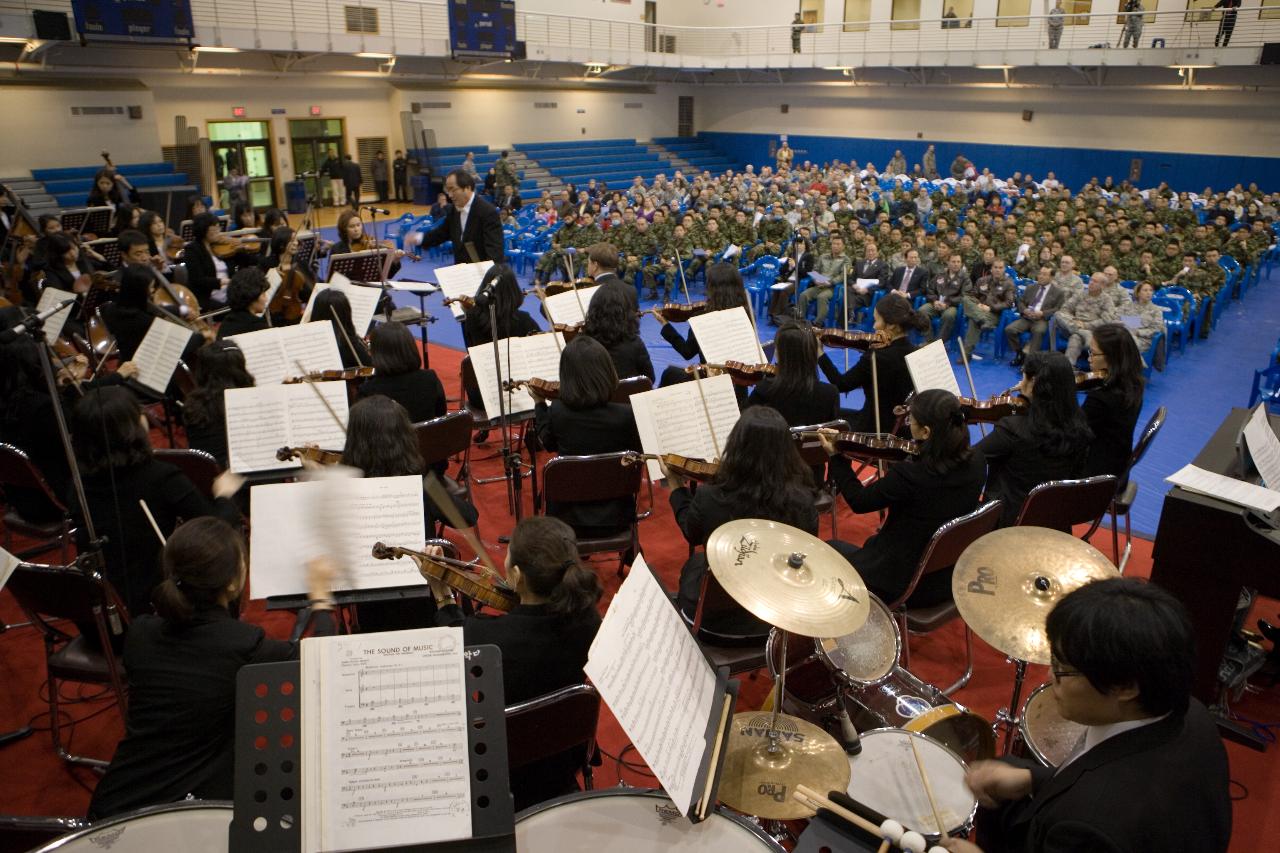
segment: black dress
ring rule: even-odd
[[[977,446],[987,460],[989,467],[985,496],[987,500],[998,499],[1004,501],[1001,526],[1011,526],[1015,521],[1029,492],[1036,486],[1049,481],[1075,478],[1080,476],[1088,449],[1087,442],[1062,454],[1048,454],[1039,447],[1030,433],[1029,418],[1024,415],[1012,415],[999,420],[990,432]]]
[[[44,476],[54,496],[61,501],[70,490],[70,471],[54,411],[55,402],[43,388],[27,390],[0,402],[0,440],[26,452],[32,462]],[[57,521],[63,514],[38,490],[5,485],[3,492],[4,502],[27,522],[42,523]]]
[[[1125,474],[1133,448],[1133,436],[1142,406],[1141,394],[1136,405],[1125,407],[1120,391],[1112,385],[1106,384],[1087,394],[1081,407],[1095,437],[1090,445],[1083,473],[1085,477],[1106,474],[1112,474],[1119,477]]]
[[[627,404],[609,403],[592,409],[578,410],[571,409],[558,399],[548,404],[540,401],[535,408],[536,429],[539,440],[546,450],[568,456],[603,454],[628,450],[641,451],[641,445],[632,409]],[[635,515],[635,500],[625,498],[611,501],[548,502],[547,512],[571,525],[581,539],[612,534],[630,525]]]
[[[446,414],[446,395],[437,374],[430,369],[419,369],[392,376],[379,373],[363,382],[359,387],[359,395],[361,399],[379,395],[387,396],[405,408],[412,423],[427,421]]]
[[[768,406],[779,412],[791,427],[814,425],[834,420],[838,417],[839,392],[833,385],[815,381],[810,394],[785,396],[777,392],[777,378],[767,377],[754,387],[747,402],[746,406]]]
[[[236,309],[228,312],[223,316],[217,332],[218,340],[235,335],[259,331],[270,327],[265,317],[256,315],[247,310],[241,309]]]
[[[853,432],[874,432],[876,427],[875,410],[872,404],[874,389],[878,387],[881,432],[891,432],[896,419],[892,409],[905,401],[914,388],[905,359],[915,348],[905,336],[896,339],[884,348],[864,353],[850,370],[841,374],[825,352],[819,359],[819,367],[827,379],[842,393],[861,388],[866,396],[866,402],[861,410],[841,410],[842,416],[848,418]],[[875,382],[873,386],[872,361],[873,356],[875,360]]]
[[[974,449],[968,461],[942,476],[935,475],[918,459],[890,465],[884,476],[865,487],[853,471],[849,459],[841,455],[833,456],[830,464],[833,478],[850,508],[857,514],[888,509],[887,519],[877,533],[868,538],[860,548],[836,540],[831,543],[855,567],[870,591],[889,604],[896,601],[905,591],[930,539],[943,524],[971,512],[978,506],[986,474],[986,464],[982,453]],[[951,570],[944,570],[924,576],[909,600],[912,607],[927,607],[949,600],[951,596]]]

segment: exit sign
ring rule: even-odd
[[[313,104],[310,108],[310,115],[315,116],[320,116],[322,113],[321,107]]]
[[[232,116],[238,118],[242,118],[246,116],[246,109],[241,106],[236,106],[232,108]]]

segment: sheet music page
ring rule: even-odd
[[[73,303],[45,320],[44,325],[46,339],[51,343],[59,338],[68,317],[78,310],[78,306]],[[47,286],[42,289],[36,308],[36,313],[41,313],[68,299],[74,299],[77,294],[51,286]]]
[[[445,298],[474,297],[478,290],[486,272],[494,263],[487,260],[482,262],[458,264],[435,268],[434,273]],[[455,318],[461,319],[465,313],[461,304],[454,303],[449,306]]]
[[[280,446],[299,446],[313,443],[324,449],[340,450],[345,446],[349,407],[346,382],[339,380],[278,386],[284,390],[287,411],[287,427],[286,444]]]
[[[689,323],[704,357],[708,363],[722,364],[728,361],[737,361],[746,364],[762,364],[767,363],[755,330],[745,310],[741,308],[731,308],[690,317]]]
[[[4,549],[0,547],[0,590],[2,590],[14,570],[21,562],[17,557]]]
[[[637,557],[632,569],[613,598],[589,652],[585,672],[674,803],[686,814],[695,803],[697,776],[707,747],[705,733],[715,699],[716,677],[685,624],[642,557]]]
[[[237,473],[302,467],[297,460],[282,462],[276,459],[276,450],[289,445],[289,399],[285,389],[293,386],[269,385],[264,387],[254,387],[224,390],[224,403],[228,448],[229,469]]]
[[[331,288],[339,290],[346,295],[351,306],[353,327],[361,337],[367,333],[382,293],[381,287],[354,284],[341,273],[334,273],[328,282],[317,282],[313,289],[301,321],[303,325],[309,323],[317,296],[323,291]]]
[[[1274,512],[1280,506],[1280,491],[1274,490],[1251,484],[1244,481],[1222,475],[1189,464],[1166,478],[1166,481],[1185,489],[1266,513]]]
[[[301,364],[303,373],[343,368],[342,360],[337,341],[338,332],[331,322],[301,323],[281,328],[281,339],[285,362],[285,374],[276,383],[300,373],[297,365]],[[268,384],[254,374],[257,385]]]
[[[589,287],[581,287],[546,297],[544,301],[548,316],[553,324],[573,325],[585,322],[585,313],[589,306],[591,300],[598,290],[598,285]]]
[[[559,368],[564,341],[562,335],[555,333],[545,333],[515,339],[519,344],[519,357],[513,355],[514,369],[517,373],[516,378],[537,378],[553,381],[559,381]]]
[[[156,316],[153,321],[132,359],[139,369],[136,381],[160,394],[164,394],[193,332],[186,327]]]
[[[630,399],[644,453],[656,454],[671,453],[710,461],[719,457],[740,414],[731,378],[726,375],[719,375],[700,381],[707,405],[705,413],[697,382],[687,382],[634,395]],[[648,463],[650,478],[657,481],[664,476],[656,460]],[[711,424],[709,428],[707,418],[709,411]]]
[[[880,283],[879,279],[871,278],[857,278],[855,281],[855,289],[860,292],[864,293],[872,289],[878,288]]]
[[[325,479],[260,485],[251,487],[251,524],[266,535],[250,536],[250,595],[255,600],[273,596],[307,593],[306,560],[328,553],[339,568],[333,588],[338,591],[425,585],[413,559],[379,560],[372,557],[371,546],[379,541],[392,546],[420,549],[426,538],[422,477],[412,476],[346,479],[338,483]],[[342,538],[331,535],[335,518],[342,521]]]
[[[951,392],[957,396],[961,396],[961,392],[944,345],[940,339],[922,347],[907,355],[905,359],[916,393],[931,389],[939,389]]]
[[[1272,490],[1280,490],[1280,441],[1270,424],[1265,405],[1260,402],[1243,428],[1244,436],[1249,453],[1266,487]]]
[[[532,336],[502,339],[498,343],[502,380],[539,378],[555,381],[559,379],[560,350],[563,346],[563,337],[557,334],[544,333]],[[508,414],[516,414],[533,410],[536,405],[524,386],[511,392],[500,392],[500,386],[495,375],[493,343],[474,346],[468,350],[486,411],[490,417],[497,417],[499,412],[499,393],[503,394],[502,404]],[[510,364],[508,364],[508,344],[510,344]]]
[[[303,789],[302,820],[304,852],[363,850],[430,843],[471,837],[471,820],[464,649],[462,628],[429,628],[416,630],[305,639],[302,644],[301,724],[303,733],[303,777],[319,783]]]
[[[304,310],[300,323],[304,324],[310,322],[312,311],[315,301],[317,295],[325,289],[332,285],[350,284],[350,279],[340,272],[331,272],[327,282],[316,282],[312,290],[311,295]]]

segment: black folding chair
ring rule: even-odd
[[[573,752],[578,758],[585,789],[593,789],[592,759],[596,752],[596,738],[601,702],[598,691],[590,683],[570,686],[505,708],[509,770],[513,772],[539,761],[564,753]]]
[[[15,555],[24,559],[60,548],[60,559],[65,563],[69,561],[69,548],[74,530],[68,509],[56,495],[47,480],[26,452],[11,444],[0,443],[0,493],[7,489],[21,489],[48,502],[50,514],[60,516],[48,522],[36,522],[23,517],[8,500],[3,518],[6,550],[13,551],[13,534],[36,540],[38,544]]]
[[[645,465],[625,463],[629,454],[621,452],[585,456],[560,456],[550,459],[543,468],[542,477],[543,497],[547,504],[592,503],[629,498],[638,503],[642,480],[647,480]],[[633,511],[630,523],[611,535],[578,539],[579,555],[586,556],[597,553],[619,553],[619,574],[624,569],[626,555],[639,553],[638,522],[641,516]],[[649,482],[650,505],[653,499],[653,485]]]

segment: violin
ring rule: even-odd
[[[660,308],[654,309],[668,322],[687,322],[691,317],[703,314],[709,309],[706,300],[697,302],[685,303],[667,303]]]
[[[919,442],[885,433],[843,432],[833,434],[814,431],[802,432],[802,437],[816,437],[825,434],[831,438],[837,451],[852,458],[888,461],[902,461],[918,454],[919,450]]]
[[[716,370],[730,376],[735,385],[750,386],[757,384],[765,378],[777,375],[777,366],[773,364],[748,364],[736,361],[728,361],[722,364],[712,363],[687,367],[685,371],[691,373],[698,372],[708,376],[710,370]]]
[[[537,378],[504,381],[502,386],[504,390],[514,390],[522,386],[526,386],[545,399],[558,399],[559,395],[560,383],[556,381]]]
[[[323,465],[335,465],[340,463],[343,455],[341,451],[326,450],[313,446],[303,446],[299,447],[281,447],[276,452],[277,461],[285,462],[293,460],[308,460]]]
[[[1017,393],[1015,388],[983,400],[962,396],[957,398],[967,424],[980,423],[993,423],[1004,417],[1025,412],[1028,406],[1028,401]]]
[[[256,229],[248,228],[236,231],[220,233],[210,245],[210,250],[215,256],[224,260],[244,251],[248,251],[249,246],[267,242],[265,238],[258,236]]]
[[[719,462],[691,458],[676,454],[654,454],[629,451],[622,458],[622,464],[629,465],[651,460],[660,462],[673,472],[681,477],[698,482],[707,482],[713,479],[718,473]]]
[[[819,340],[822,344],[833,348],[854,349],[865,352],[874,349],[879,349],[889,345],[889,341],[883,333],[877,332],[869,333],[849,330],[831,329],[821,329],[816,332]]]
[[[568,324],[554,323],[552,326],[552,332],[561,334],[566,343],[570,342],[583,330],[585,323]]]
[[[499,579],[490,579],[475,572],[472,564],[442,556],[429,555],[419,551],[387,545],[379,541],[373,545],[371,552],[375,559],[386,560],[397,559],[403,556],[411,557],[417,564],[420,572],[424,575],[444,583],[452,589],[480,603],[505,612],[512,610],[519,602],[517,593]]]
[[[368,251],[381,248],[390,249],[394,257],[407,257],[414,261],[421,261],[421,256],[398,248],[390,240],[376,241],[365,234],[356,239],[348,242],[351,252]]]
[[[1109,373],[1105,370],[1093,372],[1075,372],[1076,388],[1077,392],[1085,392],[1095,390],[1105,384],[1109,377]]]
[[[284,270],[278,267],[282,280],[268,307],[268,312],[274,315],[282,316],[286,323],[298,323],[305,312],[305,304],[301,295],[303,288],[312,283],[309,276],[295,263],[291,263],[288,269]]]
[[[352,380],[372,377],[375,373],[375,368],[371,366],[358,366],[348,368],[311,371],[303,375],[290,377],[283,380],[283,384],[297,384],[310,382],[333,381]]]

